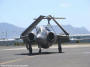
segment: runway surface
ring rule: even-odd
[[[30,56],[28,53],[28,52],[24,46],[7,46],[9,47],[4,46],[0,46],[0,67],[8,67],[6,66],[11,67],[90,67],[90,46],[89,44],[77,45],[79,44],[74,44],[72,45],[64,45],[62,46],[63,50],[64,53],[58,53],[58,51],[57,46],[54,46],[48,49],[42,49],[42,54],[38,54],[38,50],[37,47],[34,47],[33,50],[33,55]]]

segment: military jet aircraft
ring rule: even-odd
[[[22,33],[20,37],[22,40],[23,38],[24,43],[26,44],[26,48],[29,50],[29,54],[32,54],[32,48],[33,42],[37,43],[39,49],[39,53],[41,53],[41,48],[47,49],[48,48],[51,46],[53,46],[51,45],[57,42],[58,44],[58,49],[59,53],[62,53],[62,49],[61,44],[62,42],[66,42],[69,41],[69,35],[63,28],[55,19],[66,19],[64,18],[57,18],[50,16],[52,15],[46,16],[41,16],[43,15],[39,16],[37,19],[33,19],[36,20],[23,32]],[[41,20],[44,20],[42,19],[47,19],[48,21],[49,26],[50,24],[50,20],[53,20],[60,28],[65,34],[66,35],[56,35],[52,30],[48,28],[48,26],[37,27],[37,26]],[[33,29],[36,29],[36,33],[32,32]]]

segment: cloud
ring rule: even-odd
[[[71,7],[71,4],[67,3],[62,3],[61,2],[60,7],[64,8],[68,8]]]

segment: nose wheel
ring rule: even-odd
[[[39,53],[40,55],[41,53],[41,47],[38,43]]]
[[[39,54],[41,54],[41,48],[39,48]]]

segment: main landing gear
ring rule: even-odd
[[[61,41],[59,37],[58,39],[58,49],[59,53],[62,53]]]
[[[29,45],[29,54],[32,55],[32,46],[30,42]]]
[[[31,54],[32,56],[32,47],[31,43],[29,43],[29,47],[28,48],[30,56]],[[41,54],[41,47],[39,47],[39,54]]]
[[[58,49],[59,53],[62,53],[61,41],[60,37],[59,39],[58,37]],[[30,42],[28,46],[29,54],[32,55],[32,46]],[[39,45],[39,54],[41,54],[41,47]]]

